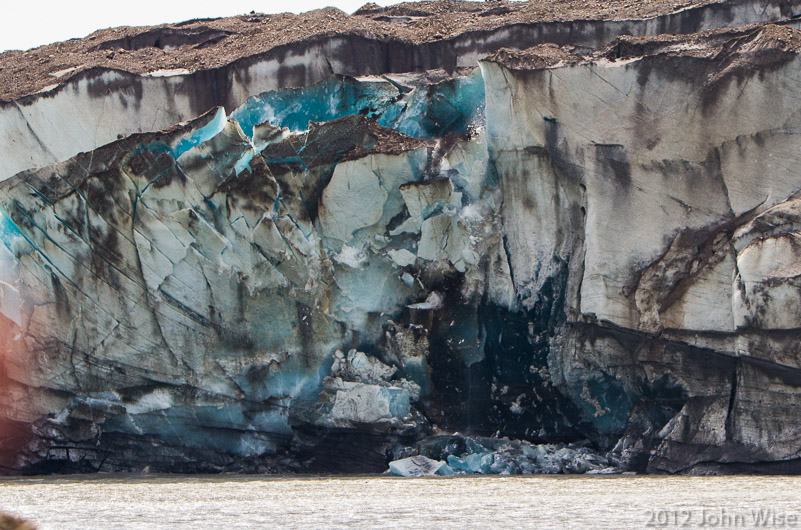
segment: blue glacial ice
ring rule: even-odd
[[[416,88],[405,95],[387,110],[378,120],[380,124],[397,130],[410,136],[425,138],[438,138],[450,133],[464,134],[473,126],[481,124],[484,116],[484,83],[480,70],[476,69],[470,75],[447,80],[433,86]]]
[[[398,97],[399,92],[393,85],[379,78],[361,81],[345,76],[334,76],[310,87],[270,91],[250,98],[245,104],[234,111],[230,117],[238,121],[244,132],[252,138],[254,126],[267,122],[280,128],[287,127],[292,133],[309,129],[309,122],[326,122],[351,114],[362,114],[368,117],[375,117],[382,114],[387,107]]]
[[[19,274],[19,262],[16,255],[25,241],[19,229],[11,219],[0,208],[0,313],[14,322],[18,325],[22,324],[21,318],[19,292],[16,286]]]
[[[334,76],[311,87],[271,91],[253,97],[232,113],[231,117],[238,121],[246,135],[252,138],[256,136],[254,129],[266,123],[279,130],[285,128],[292,132],[308,131],[310,122],[325,122],[357,113],[374,119],[381,125],[411,136],[422,138],[437,138],[451,132],[465,134],[471,126],[481,125],[484,113],[484,85],[480,70],[476,68],[470,75],[446,80],[434,85],[401,85],[396,81],[380,77],[354,78],[346,76]]]
[[[188,136],[178,139],[171,151],[176,159],[192,148],[215,137],[225,128],[227,119],[225,111],[221,108],[218,108],[213,111],[212,117],[206,125],[193,130]]]

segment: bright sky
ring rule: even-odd
[[[293,12],[297,13],[332,5],[348,13],[355,11],[369,0],[150,0],[18,0],[14,2],[4,0],[5,5],[0,20],[0,51],[12,49],[26,49],[49,43],[85,36],[98,29],[126,25],[132,26],[151,25],[170,22],[178,22],[194,18],[222,17],[248,13],[252,11],[264,13]],[[371,0],[380,5],[390,5],[401,0]]]

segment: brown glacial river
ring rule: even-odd
[[[500,477],[412,479],[381,477],[312,478],[285,478],[242,476],[144,476],[96,475],[55,478],[7,478],[0,480],[0,509],[32,519],[41,530],[184,529],[462,529],[523,529],[746,528],[801,528],[801,477]]]

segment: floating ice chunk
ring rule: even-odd
[[[447,459],[448,465],[456,472],[490,474],[493,462],[493,454],[488,452],[486,453],[477,453],[467,455],[461,458],[450,454]]]
[[[574,445],[549,444],[535,445],[523,440],[511,440],[503,438],[468,437],[456,434],[432,436],[420,442],[417,447],[420,454],[435,459],[445,459],[456,474],[476,473],[481,474],[541,474],[586,473],[593,472],[612,473],[619,470],[610,464],[610,459],[588,448]]]
[[[442,476],[451,476],[455,475],[455,473],[453,469],[446,463],[444,463],[438,470],[436,474]]]
[[[453,470],[444,462],[431,459],[424,456],[413,456],[403,459],[394,461],[389,464],[389,470],[394,476],[409,477],[414,477],[433,476],[437,475],[446,476],[453,475]]]
[[[389,250],[387,253],[389,256],[398,266],[403,267],[409,266],[414,264],[416,260],[416,255],[413,253],[405,249],[399,249],[395,250]]]
[[[413,286],[415,281],[414,277],[407,272],[404,272],[402,276],[401,275],[401,280],[409,287]]]
[[[591,475],[598,475],[617,474],[621,474],[621,469],[613,467],[606,467],[598,469],[593,469],[589,470],[586,474]]]

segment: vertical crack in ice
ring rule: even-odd
[[[48,156],[51,162],[57,162],[59,159],[41,139],[37,133],[35,132],[27,118],[21,108],[17,102],[12,100],[14,106],[24,121],[27,129],[31,134],[31,135],[37,143]]]

